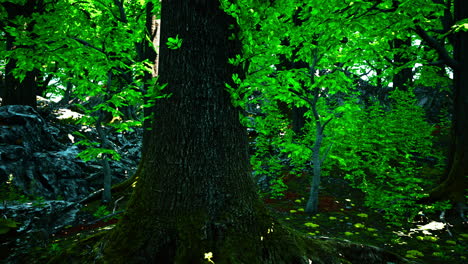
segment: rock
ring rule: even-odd
[[[23,263],[16,261],[17,255],[22,253],[32,247],[37,246],[41,247],[46,245],[50,242],[54,235],[66,226],[78,224],[78,213],[80,209],[80,205],[72,202],[62,201],[45,201],[41,200],[24,203],[6,202],[0,208],[0,216],[5,219],[19,223],[15,230],[14,236],[10,237],[3,236],[1,240],[5,241],[0,248],[9,251],[8,256],[3,258],[6,262],[1,263]]]
[[[61,200],[76,201],[81,199],[96,190],[102,188],[102,167],[99,161],[84,162],[76,155],[85,148],[81,146],[74,146],[72,140],[72,133],[81,129],[78,125],[65,124],[61,127],[59,123],[48,122],[30,106],[9,105],[0,107],[0,184],[10,181],[19,191],[32,197],[41,197],[47,200]],[[109,139],[114,148],[123,158],[119,161],[110,161],[113,178],[112,182],[117,183],[132,175],[135,170],[140,158],[141,140],[141,131],[137,130],[133,132],[109,134]],[[97,138],[97,134],[91,130],[81,132],[91,138]],[[60,137],[60,142],[56,139]],[[51,117],[54,115],[45,115]]]
[[[26,151],[24,147],[15,145],[5,145],[4,147],[0,153],[0,160],[11,161],[13,162],[19,160],[25,155]]]
[[[21,224],[20,228],[16,231],[19,232],[26,233],[44,229],[51,234],[61,229],[65,226],[75,224],[75,218],[77,213],[80,209],[80,206],[73,202],[70,202],[58,200],[50,200],[48,201],[41,200],[37,201],[34,201],[23,203],[10,202],[3,205],[0,210],[0,214],[10,219],[14,219]]]
[[[0,107],[0,144],[23,146],[28,154],[41,150],[52,150],[61,147],[61,144],[55,140],[51,134],[51,129],[46,125],[46,121],[30,106],[11,105]]]

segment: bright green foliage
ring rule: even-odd
[[[359,106],[350,107],[336,123],[332,124],[330,128],[332,136],[328,140],[329,144],[334,143],[333,153],[325,163],[331,173],[342,173],[356,186],[362,189],[366,194],[366,204],[375,209],[385,209],[385,214],[389,220],[395,220],[404,216],[408,217],[412,216],[422,209],[421,205],[417,205],[416,201],[424,197],[429,186],[426,179],[421,178],[421,166],[415,160],[415,154],[422,157],[431,156],[436,156],[431,145],[431,135],[432,127],[424,119],[423,109],[416,105],[411,92],[393,91],[390,97],[394,102],[389,110],[376,103],[366,110]]]
[[[18,60],[13,73],[19,79],[25,78],[26,72],[37,69],[45,76],[52,76],[52,81],[48,87],[47,95],[55,97],[65,95],[65,87],[69,87],[70,99],[77,98],[84,102],[98,98],[97,103],[88,106],[77,105],[85,114],[78,123],[90,127],[96,127],[99,114],[105,112],[120,120],[124,115],[121,109],[134,108],[140,120],[123,120],[126,122],[115,122],[111,125],[118,131],[128,130],[135,126],[140,126],[143,119],[141,112],[143,107],[149,107],[155,98],[145,99],[144,95],[153,97],[159,90],[160,86],[155,86],[155,81],[144,77],[153,71],[153,61],[144,60],[141,56],[144,41],[148,39],[151,33],[146,31],[145,22],[146,22],[145,9],[150,0],[134,1],[114,1],[110,0],[94,1],[79,1],[73,0],[59,1],[45,0],[45,12],[33,13],[31,17],[17,16],[12,23],[16,25],[33,25],[28,30],[18,27],[5,26],[5,33],[15,37],[15,44],[25,48],[17,48],[7,51],[2,47],[0,51],[0,65],[4,64],[3,58]],[[106,150],[97,148],[86,151],[80,155],[88,160],[99,154],[105,154]],[[153,15],[159,15],[160,1],[154,1]],[[0,4],[0,19],[5,20],[3,8]],[[26,1],[1,1],[4,2],[23,3]]]
[[[145,11],[145,7],[149,1],[91,1],[73,3],[76,8],[86,11],[76,13],[75,20],[80,21],[80,25],[87,29],[80,32],[78,36],[74,37],[81,52],[75,55],[80,56],[84,53],[91,55],[92,59],[87,62],[78,61],[80,65],[74,65],[72,72],[67,74],[67,81],[75,84],[74,95],[84,101],[89,98],[98,97],[97,104],[86,107],[77,105],[86,114],[79,120],[80,124],[93,128],[102,125],[99,117],[108,112],[116,120],[123,120],[107,124],[119,132],[132,129],[132,127],[141,126],[144,119],[141,115],[141,108],[150,106],[156,98],[156,94],[161,87],[154,84],[152,80],[145,80],[152,83],[149,90],[145,90],[144,76],[152,71],[153,62],[141,59],[136,47],[150,36],[145,30]],[[121,157],[112,149],[106,149],[102,141],[98,147],[87,138],[78,143],[90,146],[79,155],[85,160],[90,160],[100,157],[110,157],[117,160]],[[137,119],[126,120],[121,109],[136,109],[138,115]],[[155,5],[154,14],[158,13],[159,5]],[[153,96],[145,101],[144,96]],[[100,25],[94,29],[93,25]]]
[[[166,43],[169,49],[174,49],[172,50],[179,49],[181,47],[182,43],[183,40],[178,38],[180,37],[177,34],[175,38],[168,38],[168,41]]]
[[[433,66],[426,65],[437,57],[434,51],[427,52],[413,29],[417,25],[425,30],[439,26],[444,7],[429,0],[407,1],[278,1],[268,4],[252,0],[241,0],[234,4],[222,0],[223,8],[236,18],[242,30],[239,36],[244,44],[244,54],[231,59],[232,64],[243,65],[248,74],[241,80],[237,75],[232,77],[237,87],[227,86],[234,104],[248,111],[243,123],[255,129],[258,133],[255,144],[256,153],[252,158],[252,165],[257,175],[267,175],[272,178],[274,196],[281,190],[281,172],[285,170],[299,171],[310,168],[316,132],[315,117],[310,102],[316,100],[317,111],[321,121],[333,118],[324,132],[324,145],[320,150],[320,156],[324,164],[324,175],[331,173],[343,175],[366,193],[367,206],[384,210],[389,221],[413,216],[422,207],[415,202],[426,195],[430,182],[421,176],[421,165],[416,162],[416,157],[439,156],[432,150],[430,133],[433,129],[425,120],[423,109],[417,106],[412,92],[395,91],[389,95],[391,104],[383,106],[378,101],[369,106],[358,104],[359,91],[355,89],[356,81],[362,79],[375,86],[390,87],[394,76],[405,68],[416,68],[415,85],[447,87],[451,79],[442,76]],[[296,136],[290,126],[291,122],[284,110],[285,106],[290,109],[294,107],[307,107],[306,117],[310,121],[304,128],[304,137]],[[391,44],[394,39],[410,39],[413,45],[398,49],[392,48]],[[398,54],[410,59],[408,63],[396,66],[392,62]],[[281,65],[286,61],[307,66],[287,68]]]
[[[457,32],[461,30],[466,31],[468,31],[468,19],[462,19],[464,20],[457,21],[453,27],[452,27],[454,32]]]
[[[311,106],[314,99],[320,121],[332,119],[324,132],[324,144],[319,153],[324,166],[324,175],[333,173],[345,176],[366,193],[368,205],[376,209],[384,209],[389,219],[412,215],[420,209],[414,203],[427,193],[428,181],[420,176],[422,166],[416,163],[414,156],[436,156],[431,147],[430,126],[424,120],[422,109],[416,106],[411,93],[396,91],[391,94],[393,104],[384,106],[376,102],[368,108],[357,104],[356,80],[383,87],[390,86],[394,76],[404,68],[415,68],[414,86],[447,86],[452,80],[440,72],[440,67],[428,64],[436,59],[435,50],[428,51],[414,31],[415,24],[425,30],[440,27],[444,6],[431,0],[403,1],[377,1],[357,0],[353,1],[301,0],[277,1],[241,0],[235,1],[221,0],[222,7],[237,20],[241,30],[238,36],[243,42],[243,54],[230,58],[229,63],[243,66],[246,76],[233,74],[233,86],[227,86],[234,104],[246,110],[241,120],[247,127],[254,128],[258,135],[254,140],[256,151],[251,160],[256,176],[269,176],[273,197],[279,197],[287,188],[282,179],[285,170],[292,174],[313,168],[311,161],[317,133],[315,122],[317,118]],[[122,117],[124,107],[136,107],[141,120],[128,120],[108,124],[120,132],[142,124],[141,109],[152,105],[164,87],[156,84],[156,80],[148,80],[144,77],[152,71],[153,62],[142,59],[135,47],[150,37],[145,28],[145,7],[149,0],[133,1],[84,1],[68,0],[64,1],[44,1],[47,12],[33,14],[32,18],[16,17],[15,25],[26,24],[34,20],[35,24],[31,32],[15,27],[5,27],[5,33],[15,37],[16,44],[35,48],[18,48],[8,51],[0,49],[0,66],[5,64],[4,58],[18,60],[14,74],[21,79],[27,71],[36,69],[45,75],[53,74],[54,84],[49,87],[49,93],[63,96],[65,87],[71,84],[71,95],[84,101],[98,97],[98,103],[89,107],[79,106],[86,115],[78,122],[92,129],[100,126],[98,113],[108,112],[114,117]],[[89,148],[79,155],[87,160],[103,157],[119,158],[117,154],[81,134],[79,143]],[[295,107],[307,107],[305,115],[309,123],[303,128],[304,136],[298,136],[292,131],[289,109]],[[410,39],[413,45],[395,50],[390,43],[396,39]],[[177,36],[164,40],[170,49],[180,49],[183,41]],[[396,66],[391,63],[398,53],[411,59],[406,64]],[[453,27],[453,31],[466,30],[466,21],[461,20]],[[154,14],[159,14],[159,1],[154,1]],[[298,63],[298,67],[285,67],[289,63]],[[0,12],[0,19],[6,20],[5,12]]]

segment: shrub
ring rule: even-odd
[[[349,104],[342,116],[338,121],[331,124],[329,128],[330,137],[327,142],[329,144],[333,143],[333,150],[326,162],[326,168],[345,175],[346,179],[350,180],[353,186],[360,188],[366,195],[366,204],[372,208],[383,210],[385,216],[390,222],[395,223],[403,217],[411,217],[424,208],[415,202],[427,195],[425,191],[428,182],[421,177],[422,164],[416,162],[415,156],[432,156],[439,158],[437,153],[432,150],[432,126],[425,121],[424,112],[422,108],[416,105],[413,93],[396,90],[391,93],[390,98],[394,103],[388,108],[376,103],[367,108],[354,104]]]

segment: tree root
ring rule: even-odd
[[[111,189],[111,193],[113,194],[121,192],[124,192],[134,184],[138,179],[139,175],[141,171],[141,167],[139,164],[137,171],[129,178],[117,184],[113,185]],[[76,203],[80,204],[80,205],[93,202],[94,201],[98,200],[101,195],[104,189],[100,189],[90,194]]]

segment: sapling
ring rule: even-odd
[[[307,94],[302,88],[303,94],[292,89],[291,91],[297,95],[307,103],[307,106],[312,112],[315,123],[315,130],[316,134],[314,144],[312,149],[312,154],[313,174],[310,185],[309,198],[306,204],[305,213],[313,214],[318,212],[318,197],[321,178],[321,165],[326,155],[322,158],[320,156],[320,151],[324,135],[324,130],[326,126],[333,118],[331,117],[324,121],[322,117],[319,114],[317,108],[317,103],[320,97],[320,87],[315,85],[315,69],[317,64],[320,59],[315,49],[312,56],[313,58],[308,72],[310,84],[312,88],[312,94]],[[328,147],[327,153],[330,149]]]

